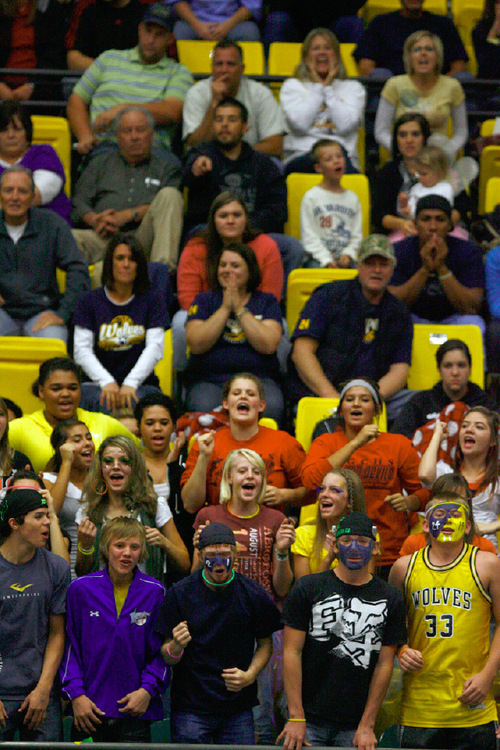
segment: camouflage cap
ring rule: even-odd
[[[358,262],[363,263],[369,256],[379,256],[391,260],[395,266],[396,260],[393,246],[386,235],[378,234],[373,234],[362,240],[358,253]]]

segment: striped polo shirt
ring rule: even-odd
[[[186,67],[165,56],[155,64],[144,64],[139,55],[138,47],[126,50],[109,50],[99,55],[82,76],[73,91],[90,107],[90,118],[93,123],[98,115],[116,105],[126,103],[141,105],[174,97],[183,101],[188,90],[193,83],[192,75]],[[155,135],[165,146],[170,146],[175,128],[174,122],[162,125],[156,125]],[[106,141],[110,138],[107,134]]]

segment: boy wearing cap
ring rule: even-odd
[[[236,545],[233,531],[223,523],[213,522],[200,532],[198,546],[203,567],[167,590],[156,628],[165,640],[161,650],[165,661],[173,667],[171,694],[171,733],[173,743],[254,744],[254,729],[252,707],[257,704],[257,677],[269,660],[272,649],[272,633],[281,628],[280,614],[269,595],[260,585],[233,570]]]
[[[498,557],[466,543],[464,538],[471,526],[468,502],[453,491],[436,496],[427,506],[423,529],[429,536],[429,545],[410,556],[401,557],[393,566],[389,580],[403,592],[406,600],[408,641],[399,651],[399,658],[404,674],[400,713],[399,746],[411,748],[459,748],[463,750],[496,750],[499,735],[496,704],[491,687],[500,665],[500,631],[497,627],[490,646],[490,623],[492,614],[498,626],[500,616],[500,561]]]
[[[59,694],[54,682],[64,648],[64,620],[66,589],[70,582],[70,566],[66,561],[45,549],[49,536],[50,519],[46,499],[35,489],[8,489],[0,508],[0,651],[2,662],[0,670],[0,741],[12,740],[17,728],[22,741],[47,742],[60,740],[62,727]]]
[[[414,323],[471,324],[477,325],[484,334],[485,324],[479,313],[484,298],[485,276],[481,251],[474,243],[448,235],[453,228],[451,217],[452,207],[446,199],[438,195],[422,197],[417,203],[415,220],[417,235],[408,237],[394,245],[397,262],[388,290],[408,307]]]
[[[287,379],[288,397],[295,402],[306,395],[338,399],[340,382],[357,377],[370,378],[378,382],[381,394],[387,404],[389,418],[395,417],[399,408],[411,397],[411,392],[404,389],[411,359],[413,328],[407,307],[386,290],[393,274],[396,262],[392,245],[385,235],[374,234],[362,240],[358,254],[358,277],[347,281],[335,281],[318,287],[304,306],[292,337],[293,346]]]
[[[363,750],[374,750],[377,743],[374,733],[375,721],[391,677],[396,649],[406,638],[403,597],[394,587],[369,573],[370,560],[380,552],[373,523],[365,514],[355,512],[343,517],[335,531],[338,566],[333,570],[305,576],[297,581],[284,605],[283,618],[285,623],[284,646],[284,675],[289,711],[289,719],[281,735],[285,750],[299,750],[307,742],[314,746],[355,745]]]

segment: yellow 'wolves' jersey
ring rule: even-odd
[[[400,723],[405,726],[426,727],[463,727],[481,725],[497,719],[497,710],[491,691],[482,703],[474,707],[463,706],[457,699],[462,693],[465,681],[480,671],[485,665],[489,650],[489,629],[491,614],[491,599],[478,577],[475,562],[478,549],[466,544],[457,558],[447,566],[436,567],[429,560],[429,546],[412,554],[405,580],[405,595],[410,647],[422,652],[424,666],[420,671],[404,673]]]

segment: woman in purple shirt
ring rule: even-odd
[[[52,209],[70,224],[71,203],[64,191],[65,175],[63,165],[53,147],[47,144],[32,144],[33,127],[31,119],[27,111],[14,101],[2,101],[0,105],[0,176],[6,168],[19,164],[32,171],[35,185],[35,195],[34,206]]]

